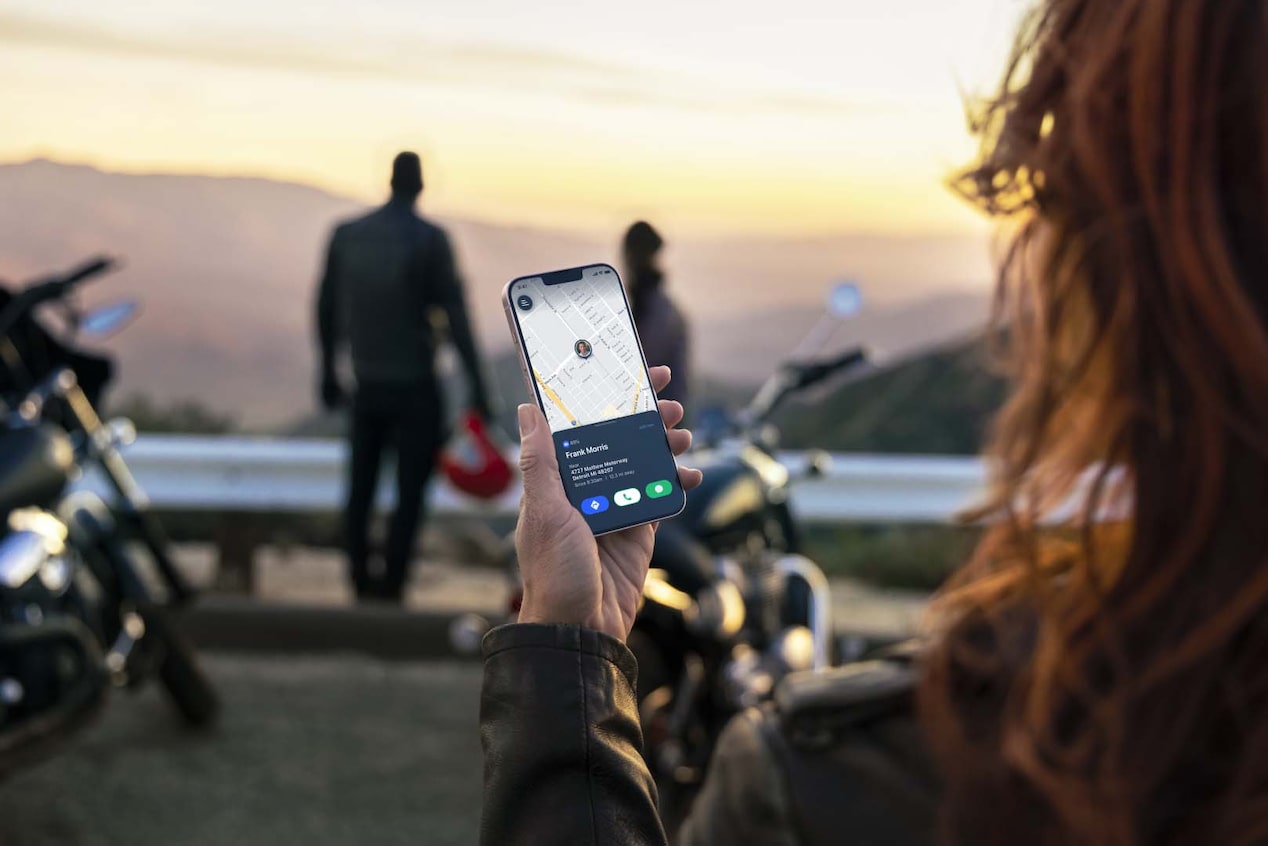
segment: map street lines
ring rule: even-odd
[[[549,424],[555,432],[622,416],[655,410],[654,399],[616,275],[589,276],[577,282],[548,286],[540,282],[530,282],[525,291],[532,300],[531,309],[519,309],[518,316],[533,374],[542,395]],[[589,355],[583,357],[576,345],[583,339],[589,343]],[[524,295],[517,286],[516,296]]]

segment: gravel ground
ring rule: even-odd
[[[221,846],[388,844],[470,845],[477,841],[481,782],[477,723],[480,668],[476,662],[384,662],[351,654],[266,656],[219,654],[202,656],[227,706],[220,726],[212,734],[192,735],[182,729],[157,688],[115,695],[99,722],[71,740],[53,759],[0,785],[0,846]],[[261,557],[257,598],[267,603],[339,606],[350,604],[339,556],[331,551],[300,549],[285,553],[269,548]],[[506,582],[497,571],[427,562],[417,569],[406,607],[422,611],[497,610],[505,606]],[[911,632],[923,609],[925,596],[833,580],[833,605],[838,628],[895,636]],[[210,548],[189,544],[178,551],[183,565],[201,582],[209,581],[214,567]]]
[[[227,706],[220,725],[209,735],[185,733],[156,688],[115,696],[98,723],[75,738],[55,758],[0,785],[0,842],[9,846],[113,846],[190,845],[359,844],[473,844],[477,840],[481,782],[477,721],[480,668],[475,663],[384,663],[348,655],[316,657],[234,657],[221,654],[203,656]]]

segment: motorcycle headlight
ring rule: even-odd
[[[38,509],[19,509],[9,514],[10,533],[0,540],[0,586],[12,589],[20,588],[38,575],[46,588],[53,590],[64,588],[69,579],[69,566],[63,557],[66,547],[67,530],[65,525],[53,515]]]
[[[38,534],[31,532],[14,532],[0,540],[0,586],[15,590],[23,586],[36,576],[49,556],[43,540]]]

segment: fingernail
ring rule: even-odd
[[[517,409],[518,417],[518,422],[521,438],[531,434],[536,424],[536,416],[533,412],[533,406],[526,404],[520,404]]]

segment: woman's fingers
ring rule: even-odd
[[[667,431],[670,446],[675,456],[680,456],[691,448],[692,441],[691,430],[673,428],[683,421],[685,413],[683,406],[678,401],[668,400],[660,400],[657,405]],[[701,484],[703,475],[699,469],[680,467],[677,472],[683,491],[692,490]],[[660,392],[669,384],[672,376],[670,369],[664,365],[649,368],[652,384],[655,391]]]
[[[675,456],[679,456],[686,452],[691,446],[693,438],[690,430],[680,429],[671,429],[667,433],[670,446],[672,451]]]
[[[520,464],[524,488],[524,502],[547,502],[554,505],[567,499],[561,482],[555,450],[546,418],[536,405],[522,404],[517,410],[521,441]]]
[[[700,485],[703,479],[703,473],[698,469],[683,467],[678,468],[678,475],[681,486],[684,491],[689,491]]]
[[[679,402],[672,400],[658,400],[658,408],[665,426],[667,429],[671,429],[681,423],[684,417],[685,412],[683,407]]]
[[[670,368],[662,365],[649,368],[649,372],[653,389],[658,393],[664,389],[670,383],[672,376]]]

